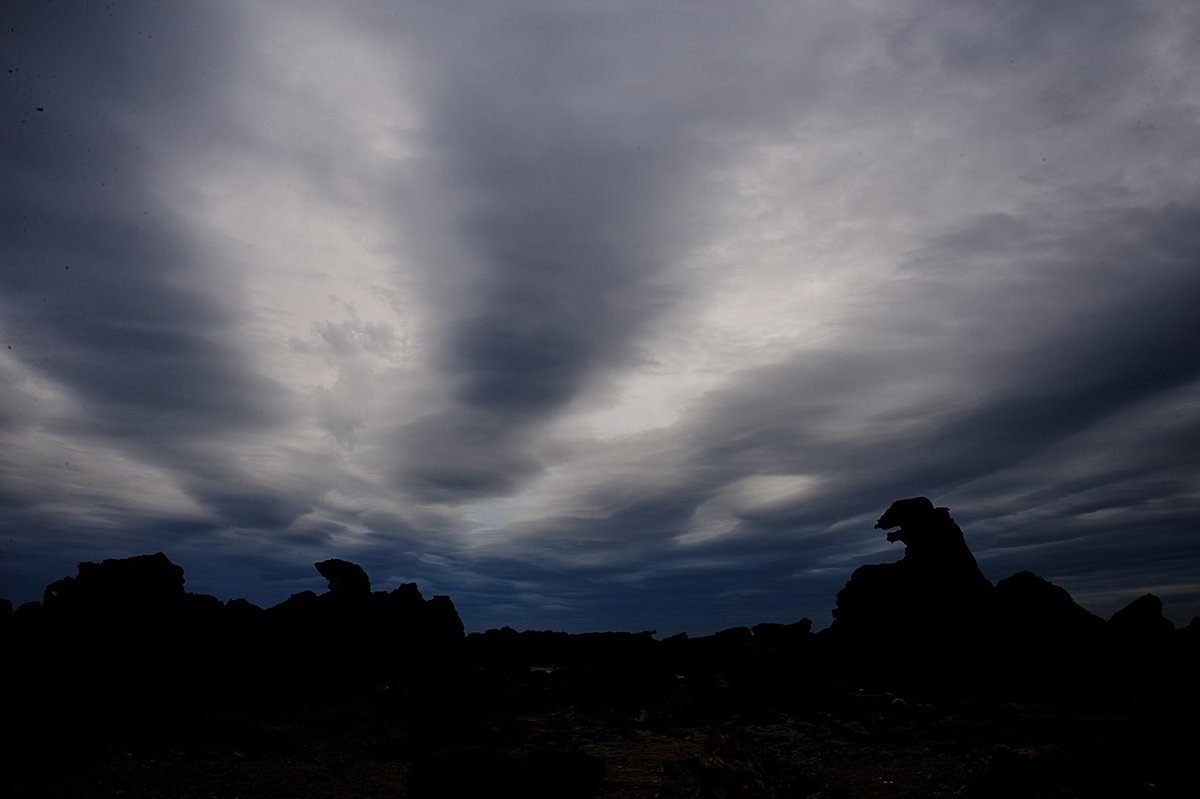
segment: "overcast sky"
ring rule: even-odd
[[[821,627],[852,568],[901,556],[871,525],[893,499],[923,494],[951,508],[991,580],[1028,568],[1060,584],[1101,615],[1150,590],[1179,624],[1200,613],[1200,5],[1191,0],[854,0],[850,2],[396,1],[80,2],[11,0],[0,5],[0,595],[24,602],[83,561],[162,550],[186,569],[189,589],[268,604],[324,584],[311,563],[335,555],[363,564],[381,590],[408,580],[454,599],[468,627],[693,631],[809,616]]]

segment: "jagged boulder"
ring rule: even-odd
[[[1104,621],[1077,604],[1065,589],[1029,571],[1023,571],[997,582],[989,636],[990,669],[993,673],[992,684],[1024,691],[1035,689],[1061,693],[1068,690],[1086,690],[1085,682],[1095,676],[1096,664],[1104,660],[1099,648],[1102,641]]]
[[[1200,697],[1200,686],[1197,686],[1191,675],[1200,671],[1200,617],[1194,617],[1189,624],[1177,630],[1174,636],[1175,651],[1180,662],[1184,664],[1188,674],[1188,679],[1193,695]]]
[[[426,601],[414,583],[404,583],[392,591],[370,591],[370,578],[360,565],[339,559],[329,559],[313,565],[329,581],[330,591],[319,596],[307,591],[297,594],[266,612],[277,653],[292,653],[284,659],[296,674],[319,673],[323,679],[338,682],[369,680],[421,673],[427,677],[449,656],[451,648],[462,641],[465,631],[461,618],[449,597],[436,596]]]
[[[1111,616],[1107,623],[1107,628],[1112,634],[1125,638],[1147,639],[1165,637],[1174,632],[1174,624],[1163,616],[1163,604],[1160,598],[1150,592],[1131,602]]]
[[[245,620],[258,620],[265,611],[259,606],[243,598],[236,598],[228,601],[224,605],[224,614],[235,623]]]
[[[1076,603],[1065,589],[1029,571],[1021,571],[997,583],[995,594],[996,614],[1001,633],[1009,637],[1035,642],[1039,645],[1067,646],[1079,640],[1098,636],[1104,628],[1104,621]]]
[[[1200,698],[1195,679],[1197,663],[1180,647],[1173,623],[1163,615],[1163,604],[1159,597],[1149,593],[1139,597],[1113,614],[1105,624],[1107,669],[1115,677],[1117,693],[1131,701],[1165,706],[1179,702]]]
[[[45,612],[45,608],[42,602],[36,601],[27,601],[16,607],[13,613],[13,617],[14,623],[26,626],[31,626],[39,624],[44,620]]]
[[[80,562],[77,577],[67,577],[50,584],[44,592],[43,603],[48,612],[60,615],[111,616],[125,619],[166,613],[176,610],[185,597],[183,569],[170,561],[163,552],[120,559],[107,559],[100,563]]]
[[[807,643],[811,636],[812,621],[806,617],[792,624],[762,623],[752,626],[754,644],[780,650],[792,649]]]
[[[318,596],[312,591],[308,590],[292,594],[285,600],[267,609],[267,613],[279,620],[293,619],[300,621],[305,621],[315,613],[318,606]]]
[[[1183,645],[1193,649],[1200,650],[1200,617],[1193,617],[1189,624],[1179,630],[1177,636]]]
[[[435,595],[429,601],[426,607],[427,621],[428,628],[436,639],[445,642],[461,641],[465,636],[465,627],[457,610],[449,596],[441,595]]]

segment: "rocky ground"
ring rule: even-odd
[[[186,724],[128,729],[110,739],[95,738],[88,747],[42,750],[42,757],[7,767],[4,794],[13,797],[180,797],[184,799],[250,799],[254,797],[373,797],[502,795],[486,789],[499,784],[518,786],[523,772],[530,796],[650,798],[753,797],[1196,797],[1200,792],[1193,762],[1197,733],[1167,719],[1139,713],[996,701],[938,700],[864,693],[845,686],[832,686],[808,708],[759,709],[750,718],[732,712],[717,719],[674,721],[660,708],[581,709],[572,703],[530,702],[530,710],[491,714],[462,729],[427,718],[419,722],[403,718],[384,693],[287,705],[265,703],[251,711],[215,706],[195,712]],[[432,764],[432,779],[410,792],[410,774]],[[512,764],[527,764],[546,752],[540,764],[525,772],[511,771]]]

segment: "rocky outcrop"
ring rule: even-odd
[[[1173,623],[1164,617],[1162,600],[1151,592],[1134,600],[1111,616],[1106,626],[1111,634],[1118,637],[1139,640],[1163,639],[1175,631]]]
[[[1078,605],[1066,590],[1026,570],[991,585],[980,570],[962,532],[945,508],[936,507],[925,496],[895,501],[878,520],[875,528],[888,530],[887,541],[905,544],[904,556],[895,563],[861,565],[838,594],[833,626],[819,637],[836,673],[932,688],[1006,690],[1025,695],[1091,697],[1103,686],[1110,696],[1122,695],[1125,701],[1160,701],[1167,664],[1185,661],[1186,636],[1175,635],[1172,623],[1163,616],[1162,602],[1152,594],[1141,596],[1106,622]],[[1172,677],[1166,681],[1179,686],[1183,681]]]
[[[895,501],[876,523],[875,528],[889,530],[887,540],[905,544],[904,556],[896,563],[864,565],[855,570],[846,586],[838,593],[832,630],[836,636],[878,640],[887,646],[894,645],[895,639],[917,637],[923,639],[962,633],[972,627],[987,610],[993,587],[980,570],[965,540],[963,532],[950,516],[948,509],[936,507],[925,496]]]
[[[49,585],[44,592],[43,603],[48,613],[95,616],[110,615],[124,617],[162,614],[174,610],[184,599],[184,573],[182,568],[170,561],[163,552],[120,559],[107,559],[100,563],[80,562],[77,577],[66,577]]]
[[[1095,672],[1095,665],[1103,656],[1100,650],[1104,621],[1077,604],[1065,589],[1029,571],[1023,571],[997,582],[992,615],[983,620],[981,628],[988,634],[988,658],[986,665],[992,685],[1027,693],[1035,689],[1052,693],[1078,689],[1085,690],[1084,680]]]
[[[808,643],[811,637],[812,621],[806,617],[792,624],[766,623],[755,624],[752,628],[754,642],[759,645],[782,651],[797,649]]]
[[[21,657],[13,668],[31,680],[68,686],[79,694],[74,701],[103,701],[104,696],[119,693],[155,706],[186,686],[189,698],[200,698],[207,692],[283,690],[369,683],[418,673],[431,674],[444,666],[447,651],[465,637],[462,621],[448,596],[425,600],[414,584],[405,584],[391,592],[371,592],[369,578],[361,566],[336,558],[314,564],[330,584],[327,593],[302,591],[266,611],[244,600],[222,601],[213,596],[185,592],[184,570],[161,553],[79,564],[78,574],[58,580],[46,587],[43,600],[0,617],[0,627]]]
[[[1021,639],[1041,646],[1068,647],[1083,639],[1094,638],[1100,634],[1105,626],[1103,620],[1077,604],[1065,589],[1029,571],[1023,571],[997,582],[995,596],[995,608],[1000,633],[1010,639]]]
[[[372,684],[396,680],[435,681],[464,639],[464,625],[450,598],[442,596],[425,599],[415,584],[405,583],[390,591],[371,591],[369,575],[359,565],[340,559],[330,559],[313,564],[329,583],[329,590],[319,595],[310,591],[297,593],[263,613],[267,623],[259,625],[263,641],[257,645],[258,655],[281,680],[294,686]]]

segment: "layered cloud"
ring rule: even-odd
[[[1200,384],[1200,118],[1200,15],[1186,3],[781,3],[734,9],[708,3],[289,3],[263,1],[189,9],[125,2],[106,9],[16,4],[3,13],[0,235],[0,593],[27,600],[78,560],[162,549],[187,568],[190,588],[270,602],[321,582],[309,564],[331,554],[362,562],[380,585],[408,579],[453,595],[469,625],[710,630],[736,623],[827,617],[834,593],[857,563],[895,556],[870,525],[891,499],[923,493],[952,508],[993,579],[1027,567],[1065,584],[1102,613],[1153,589],[1180,622],[1200,611],[1195,575]]]

